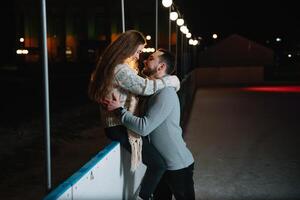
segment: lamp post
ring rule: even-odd
[[[121,4],[122,16],[122,31],[124,34],[125,30],[125,17],[124,4],[124,0],[121,0]]]
[[[168,30],[169,28],[168,33],[168,41],[169,39],[168,44],[168,50],[171,51],[171,21],[169,17],[168,26]],[[171,6],[173,3],[173,1],[171,0],[162,0],[162,3],[164,7],[169,8],[169,15],[170,17],[171,10]]]
[[[47,181],[47,188],[46,188],[48,191],[51,190],[52,185],[51,182],[51,165],[50,134],[50,124],[49,103],[49,87],[48,82],[49,84],[48,77],[48,65],[47,44],[47,29],[46,8],[46,0],[41,0],[41,15],[42,35],[42,50],[43,60],[44,74],[43,72],[44,80],[44,98],[45,102],[44,107],[44,117],[45,143],[46,161]]]
[[[156,7],[155,10],[156,8],[155,12],[156,14],[155,21],[155,49],[159,48],[158,47],[158,0],[156,0]]]
[[[171,53],[171,22],[170,17],[168,21],[169,23],[169,33],[168,35],[169,43],[168,49]],[[171,12],[171,5],[169,8],[169,16]]]

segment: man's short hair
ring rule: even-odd
[[[163,53],[163,54],[159,56],[160,61],[166,63],[166,73],[168,74],[172,74],[175,70],[175,59],[174,55],[170,52],[164,49],[161,48],[157,50]]]

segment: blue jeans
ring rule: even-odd
[[[166,170],[166,165],[164,160],[160,154],[157,150],[149,141],[147,137],[142,137],[143,141],[142,154],[142,161],[147,167],[144,177],[141,184],[141,188],[139,196],[144,199],[149,199],[154,192],[161,178]],[[105,129],[105,133],[108,138],[115,141],[119,141],[122,146],[130,152],[131,152],[131,148],[130,144],[128,140],[128,136],[126,127],[122,126],[116,126],[110,127]]]

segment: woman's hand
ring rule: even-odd
[[[118,96],[113,93],[112,94],[112,98],[110,99],[106,98],[101,101],[101,104],[107,109],[105,110],[112,111],[120,107],[121,107],[120,100],[119,101],[119,96]]]

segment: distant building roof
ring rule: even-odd
[[[274,54],[273,50],[257,43],[239,35],[233,34],[221,41],[203,51],[199,53],[198,58],[198,66],[254,66],[269,65],[273,64],[274,60]]]

